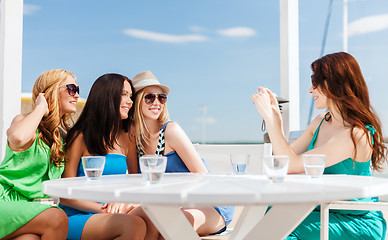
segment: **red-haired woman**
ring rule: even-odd
[[[274,154],[288,155],[290,159],[289,173],[303,173],[302,153],[315,154],[327,154],[327,159],[324,174],[372,175],[370,169],[380,170],[386,156],[386,148],[384,144],[380,121],[370,104],[367,86],[357,62],[350,54],[342,52],[327,55],[311,63],[312,73],[312,86],[308,91],[313,95],[315,104],[317,109],[328,109],[327,113],[321,114],[314,119],[300,138],[299,138],[289,146],[282,132],[282,120],[275,96],[266,88],[258,87],[258,93],[251,96],[256,108],[266,123],[273,148]],[[329,239],[385,239],[386,224],[381,212],[371,211],[349,211],[340,210],[330,212]],[[320,233],[320,214],[319,209],[315,209],[293,232],[287,239],[319,239]],[[378,201],[378,198],[368,198],[366,199],[351,199],[355,201]]]

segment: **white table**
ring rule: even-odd
[[[326,175],[318,179],[311,179],[303,175],[288,175],[284,182],[275,184],[268,181],[264,175],[246,175],[210,174],[174,173],[165,175],[161,184],[146,186],[140,174],[103,176],[99,181],[87,181],[85,177],[60,179],[43,182],[43,193],[56,197],[107,202],[117,202],[140,203],[147,214],[164,237],[169,240],[199,239],[179,207],[189,207],[231,205],[244,205],[245,207],[229,239],[283,239],[291,233],[298,225],[318,204],[338,200],[376,196],[388,194],[388,179],[372,177],[337,175]],[[264,215],[268,205],[273,207]]]

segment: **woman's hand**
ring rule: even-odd
[[[126,214],[139,205],[135,204],[119,203],[104,203],[103,207],[102,205],[103,212],[115,214],[116,213]]]
[[[273,121],[274,119],[274,115],[276,115],[280,116],[280,111],[277,100],[274,94],[268,89],[262,87],[258,87],[258,92],[252,95],[251,98],[256,107],[257,110],[264,120],[268,121]]]
[[[35,102],[36,107],[38,107],[42,108],[44,112],[44,116],[47,116],[49,114],[49,110],[47,101],[44,96],[44,93],[39,93],[39,94],[36,99]]]

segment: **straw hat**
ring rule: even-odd
[[[146,87],[151,86],[156,86],[160,87],[165,94],[168,95],[168,94],[170,90],[168,87],[160,83],[156,77],[155,77],[151,71],[145,71],[138,74],[132,79],[132,83],[134,87],[135,91],[135,93]]]

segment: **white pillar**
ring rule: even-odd
[[[289,100],[288,109],[284,109],[282,116],[283,116],[285,138],[288,138],[289,131],[293,131],[300,130],[300,112],[299,89],[299,37],[298,4],[298,0],[280,0],[280,74],[281,94],[280,96]]]
[[[348,51],[348,0],[343,0],[343,51],[346,52]]]
[[[0,129],[0,163],[3,159],[6,145],[6,131],[9,127],[12,120],[21,110],[21,84],[22,62],[22,43],[23,21],[23,0],[1,0],[1,22],[0,45],[0,112],[1,116]]]

